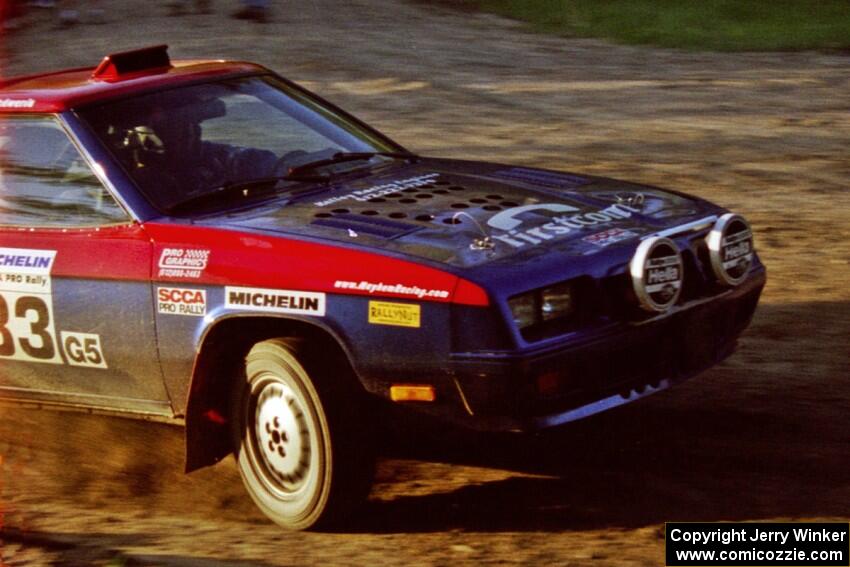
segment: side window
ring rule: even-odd
[[[39,118],[31,117],[23,118],[0,118],[0,226],[63,227],[76,227],[99,226],[127,222],[127,215],[98,180],[58,122],[51,117]]]

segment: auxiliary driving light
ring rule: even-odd
[[[642,308],[650,312],[664,312],[674,305],[678,299],[682,287],[684,271],[681,255],[676,245],[672,240],[662,237],[652,237],[641,242],[630,264],[630,273],[632,278],[633,288]]]
[[[753,261],[754,242],[751,228],[745,219],[739,215],[728,213],[719,218],[706,238],[712,269],[715,276],[721,284],[728,286],[737,286],[745,280]]]

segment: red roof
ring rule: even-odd
[[[141,91],[154,90],[210,78],[215,78],[268,71],[263,66],[244,62],[222,61],[186,60],[171,62],[171,68],[160,68],[126,74],[122,76],[93,78],[94,67],[82,68],[0,80],[0,112],[57,112],[88,103]]]

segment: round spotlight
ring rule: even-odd
[[[681,255],[674,242],[668,238],[658,237],[652,237],[641,242],[630,264],[630,270],[634,290],[640,303],[641,308],[650,312],[664,312],[675,304],[681,291],[684,273]]]
[[[728,286],[737,286],[745,280],[753,261],[754,242],[751,228],[744,218],[736,214],[728,213],[719,218],[706,238],[712,269],[716,277],[721,284]]]

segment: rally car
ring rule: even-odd
[[[0,399],[181,421],[186,427],[187,472],[234,454],[249,494],[270,519],[292,529],[337,522],[367,494],[383,407],[429,415],[431,420],[488,431],[528,431],[560,425],[652,394],[695,375],[727,357],[753,314],[766,278],[747,220],[704,200],[672,191],[588,175],[418,156],[333,105],[263,67],[245,62],[171,61],[165,45],[107,56],[98,66],[4,80],[0,90]]]

